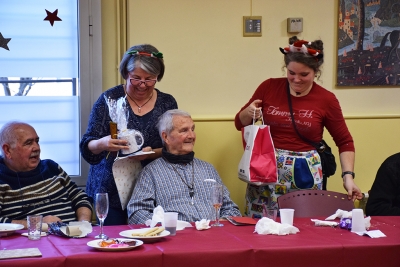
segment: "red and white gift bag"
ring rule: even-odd
[[[238,177],[245,182],[256,185],[261,185],[276,184],[278,176],[275,150],[270,132],[270,127],[267,125],[257,125],[253,124],[242,128],[244,151],[244,153],[240,161],[238,168]]]

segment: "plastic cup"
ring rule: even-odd
[[[175,236],[176,234],[177,223],[178,217],[178,213],[176,212],[165,212],[164,215],[164,226],[167,231],[169,231],[171,236]]]
[[[272,208],[267,205],[263,204],[263,217],[265,217],[274,220],[272,221],[276,221],[277,213],[277,209]]]
[[[363,210],[361,209],[353,209],[352,212],[352,227],[351,232],[361,233],[366,231],[364,217]]]
[[[41,234],[42,222],[43,216],[41,215],[29,215],[31,216],[27,216],[27,221],[28,235],[28,239],[31,240],[38,240],[41,238]]]
[[[294,209],[280,209],[280,216],[281,222],[282,224],[286,224],[293,225]]]

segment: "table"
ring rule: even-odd
[[[343,266],[347,267],[352,266],[400,266],[400,216],[396,217],[373,216],[371,220],[371,230],[378,229],[388,236],[384,238],[372,238],[355,234],[343,229],[327,227],[318,227],[313,225],[309,218],[294,218],[294,225],[299,228],[300,232],[294,235],[283,236],[267,235],[259,235],[253,232],[255,226],[235,226],[224,220],[225,226],[198,232],[194,227],[178,231],[176,236],[168,236],[155,243],[143,245],[130,251],[118,252],[102,252],[89,247],[85,244],[94,238],[99,232],[99,227],[93,227],[93,231],[88,237],[79,239],[71,239],[55,236],[42,237],[39,241],[31,241],[20,235],[24,231],[18,231],[14,235],[1,238],[1,246],[9,249],[38,247],[44,256],[37,258],[28,258],[0,260],[0,266],[24,267],[29,266],[73,267],[78,266],[92,267],[107,266],[113,267],[122,266],[188,266],[195,267],[228,266],[232,267],[257,266]],[[111,237],[119,237],[119,232],[133,228],[141,228],[137,225],[104,226],[105,233]]]

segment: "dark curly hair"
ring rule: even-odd
[[[314,70],[314,72],[320,74],[320,68],[323,63],[323,55],[322,57],[318,59],[315,57],[311,55],[302,53],[288,53],[284,55],[285,68],[291,62],[295,62],[303,64]],[[306,45],[307,48],[316,49],[314,50],[319,50],[322,55],[323,53],[323,44],[322,40],[316,40],[310,43],[310,45]],[[289,38],[289,43],[290,45],[296,42],[297,41],[301,41],[296,37],[298,36],[293,36]]]

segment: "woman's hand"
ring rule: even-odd
[[[262,103],[262,100],[256,99],[258,100],[255,100],[239,114],[239,117],[242,124],[243,125],[245,126],[250,124],[254,120],[252,119],[257,120],[261,117],[262,113],[262,109],[257,106]]]
[[[363,196],[362,195],[361,191],[358,187],[354,182],[353,178],[349,175],[345,175],[343,178],[343,185],[346,190],[348,193],[348,199],[351,200],[355,201],[356,199],[361,200]]]
[[[348,194],[348,198],[349,200],[362,199],[362,194],[360,190],[356,184],[355,185],[353,177],[349,174],[347,174],[343,176],[343,185],[346,190]],[[353,172],[354,168],[354,164],[355,154],[353,151],[345,151],[339,154],[342,171],[349,171]]]
[[[98,154],[104,151],[109,151],[113,152],[114,151],[118,151],[122,149],[129,149],[129,147],[127,144],[127,140],[117,139],[112,139],[110,134],[100,139],[90,141],[88,145],[89,150],[94,154]]]

